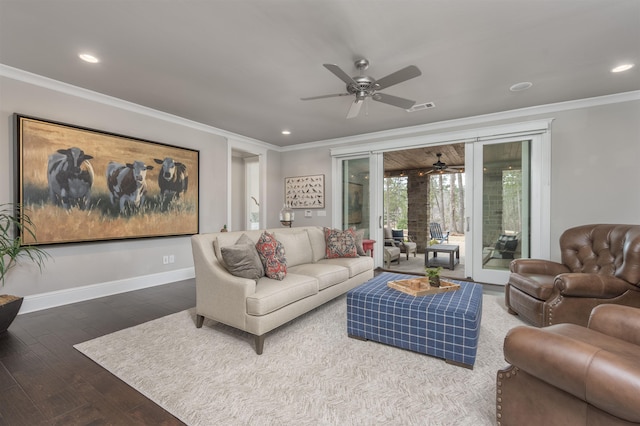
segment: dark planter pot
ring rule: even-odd
[[[440,287],[440,277],[438,276],[432,276],[434,277],[429,277],[429,284],[433,287]]]
[[[18,297],[6,295],[0,295],[0,333],[4,333],[8,328],[11,324],[17,315],[23,302],[23,297]]]

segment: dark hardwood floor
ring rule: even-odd
[[[183,425],[180,421],[148,399],[73,348],[75,344],[190,308],[195,306],[195,280],[179,282],[87,301],[18,316],[7,332],[0,335],[0,425]]]

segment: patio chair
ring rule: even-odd
[[[501,234],[498,239],[494,247],[487,250],[487,254],[483,258],[483,265],[487,263],[492,259],[513,259],[517,251],[519,240],[519,234],[509,235],[505,234]]]
[[[433,240],[434,239],[438,241],[438,244],[441,244],[446,241],[448,244],[449,240],[449,237],[450,231],[443,232],[439,223],[429,223],[430,234],[431,238],[429,239]]]

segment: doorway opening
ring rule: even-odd
[[[402,240],[416,244],[416,255],[401,256],[397,263],[392,263],[389,268],[402,272],[423,274],[427,264],[437,264],[441,260],[445,267],[441,272],[443,276],[453,278],[465,278],[465,179],[464,175],[465,157],[465,145],[461,143],[384,152],[384,219],[385,245],[389,246],[398,243],[398,237],[395,243],[387,241],[389,236],[402,234]],[[443,250],[456,248],[455,255],[445,252],[436,254],[436,260],[433,252],[427,249],[436,245],[442,246]],[[450,255],[456,257],[453,269],[448,269]],[[442,236],[431,234],[435,224],[442,232]],[[425,263],[425,256],[430,260]]]

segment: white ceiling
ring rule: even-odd
[[[273,144],[285,146],[552,103],[631,91],[640,90],[640,0],[353,0],[154,0],[0,0],[0,63]],[[436,108],[411,113],[369,99],[356,119],[345,119],[352,97],[300,101],[304,97],[344,92],[344,83],[322,66],[323,62],[337,64],[350,75],[358,75],[353,62],[363,56],[372,62],[366,73],[377,79],[412,64],[422,69],[422,76],[389,88],[384,93],[436,104]],[[86,51],[98,56],[102,62],[92,65],[79,61],[77,54]],[[522,92],[509,92],[509,86],[522,81],[531,81],[534,87]],[[628,72],[613,74],[609,69],[627,61],[637,65]],[[292,135],[282,136],[281,129],[291,129]]]

